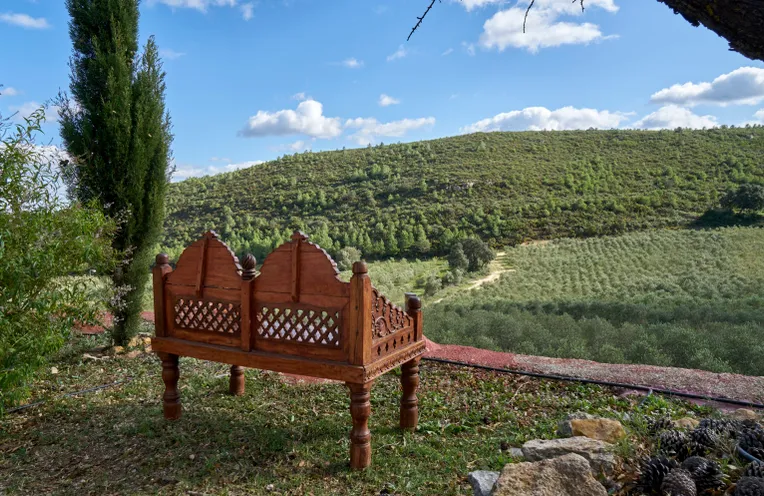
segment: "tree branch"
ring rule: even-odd
[[[412,29],[408,37],[407,36],[407,41],[409,41],[411,37],[414,33],[420,26],[423,20],[426,16],[433,6],[436,0],[432,0],[431,2],[421,17],[417,17],[418,21],[414,27]]]

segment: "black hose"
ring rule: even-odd
[[[764,461],[761,460],[755,457],[739,446],[741,445],[737,445],[736,447],[738,452],[745,458],[750,462],[755,463],[764,464]]]
[[[546,374],[522,371],[503,368],[486,366],[482,365],[430,357],[423,357],[422,360],[459,366],[474,368],[496,372],[514,374],[539,378],[570,382],[576,382],[614,387],[658,393],[670,396],[674,396],[718,402],[760,409],[764,409],[764,404],[747,401],[701,395],[651,387],[603,381],[565,376]]]

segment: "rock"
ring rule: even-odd
[[[130,352],[129,351],[126,355],[125,353],[125,357],[129,359],[133,359],[141,355],[143,351],[139,350],[134,350]]]
[[[124,353],[125,349],[124,347],[120,346],[115,346],[111,348],[111,353],[113,354],[117,354]]]
[[[495,483],[499,477],[499,472],[481,470],[468,473],[468,479],[473,489],[474,496],[490,496]]]
[[[582,436],[568,438],[548,440],[532,440],[525,443],[522,448],[523,456],[530,461],[536,461],[558,457],[573,453],[580,455],[588,461],[592,469],[597,473],[612,474],[615,464],[615,456],[610,450],[612,445],[603,441],[592,439]]]
[[[502,471],[496,483],[493,496],[606,496],[608,491],[593,477],[589,464],[585,458],[575,453],[571,453],[560,457],[534,462],[523,462],[515,464],[507,464]]]
[[[524,456],[523,452],[521,448],[511,447],[513,448],[510,448],[509,452],[512,457],[519,458],[524,458]]]
[[[614,443],[626,436],[626,433],[621,423],[616,420],[600,418],[594,419],[574,419],[570,421],[573,436],[584,436],[592,439]]]
[[[557,435],[561,437],[573,437],[571,422],[572,420],[583,419],[595,419],[596,417],[592,415],[588,414],[584,412],[576,412],[571,414],[570,414],[563,420],[558,423],[558,428]]]
[[[142,344],[142,339],[137,336],[133,336],[128,343],[127,348],[133,348],[137,347]]]
[[[51,367],[50,372],[54,375],[58,374],[59,371],[58,371],[57,367],[53,366],[55,367]]]
[[[685,417],[680,419],[673,421],[673,425],[678,429],[689,430],[696,428],[699,424],[699,420],[689,417]]]
[[[144,346],[149,346],[150,348],[151,342],[151,338],[149,337],[143,337],[142,340],[142,342]]]
[[[740,408],[731,413],[730,417],[737,420],[758,420],[758,415],[753,410],[742,408]]]
[[[91,355],[87,353],[82,354],[83,360],[88,360],[99,361],[108,359],[110,357],[106,356],[100,357]]]

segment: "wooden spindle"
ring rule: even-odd
[[[420,356],[403,364],[401,368],[401,383],[403,391],[400,406],[400,425],[401,429],[412,430],[417,427],[419,415],[417,392],[420,383],[419,370]]]
[[[244,394],[245,390],[245,386],[244,367],[236,365],[232,365],[230,369],[229,394],[236,396],[240,396]]]
[[[350,466],[354,469],[363,469],[367,467],[371,464],[371,434],[368,426],[368,422],[371,412],[370,398],[371,382],[361,384],[353,383],[346,383],[350,390],[351,402],[350,409],[353,425],[350,435],[351,444],[350,453]]]
[[[163,397],[163,404],[164,418],[174,420],[180,418],[181,414],[181,408],[180,395],[178,390],[179,372],[179,356],[175,354],[160,352],[158,354],[162,361],[162,378],[165,385],[165,391]]]
[[[350,282],[349,342],[349,358],[351,364],[364,365],[371,362],[372,323],[371,306],[372,287],[366,263],[361,260],[352,264],[353,275]]]

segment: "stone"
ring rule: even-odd
[[[563,420],[558,423],[558,428],[557,435],[560,437],[571,437],[575,435],[572,432],[571,421],[578,419],[592,419],[596,418],[595,416],[588,414],[584,412],[576,412],[571,414],[570,414]]]
[[[571,453],[560,457],[534,462],[523,462],[515,464],[507,464],[502,471],[495,485],[493,496],[607,496],[607,491],[593,476],[589,464],[585,458],[575,453]]]
[[[548,440],[532,440],[525,443],[522,448],[523,456],[530,461],[536,461],[558,457],[573,453],[580,455],[586,459],[595,473],[612,474],[616,463],[615,456],[611,451],[612,445],[603,441],[592,439],[582,436],[568,438]]]
[[[59,371],[58,371],[57,367],[53,366],[55,367],[51,367],[50,372],[54,375],[58,374]]]
[[[499,472],[481,470],[468,473],[468,479],[473,489],[473,496],[490,496],[493,489],[494,485],[499,477]]]
[[[115,346],[111,348],[111,353],[114,354],[119,354],[124,352],[125,350],[125,348],[121,346]]]
[[[139,346],[142,343],[142,339],[138,336],[134,336],[136,337],[131,338],[127,346],[129,348],[134,348]]]
[[[592,439],[614,443],[626,436],[626,433],[621,423],[616,420],[600,418],[594,419],[574,419],[570,421],[572,434],[574,436],[584,436]]]
[[[680,419],[673,421],[673,425],[678,429],[685,430],[690,430],[694,429],[698,426],[700,422],[696,419],[689,417],[685,417]]]
[[[151,338],[149,337],[143,337],[142,340],[143,345],[149,347],[150,347],[151,343]]]
[[[756,412],[752,410],[743,408],[739,408],[730,414],[730,417],[737,420],[758,420],[758,416]]]
[[[142,354],[142,351],[140,350],[134,350],[125,354],[125,357],[129,359],[133,359],[136,358]]]
[[[524,458],[523,452],[521,448],[519,448],[513,447],[509,449],[509,453],[511,457],[518,458]]]

